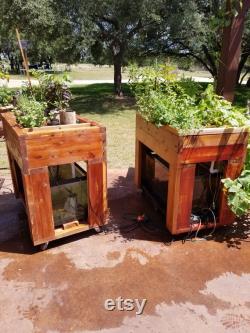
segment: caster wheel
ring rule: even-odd
[[[102,232],[102,228],[99,226],[95,226],[97,227],[94,227],[95,232],[97,233],[101,233]]]
[[[47,242],[40,245],[40,250],[43,251],[44,251],[48,248],[49,242]]]
[[[140,188],[136,190],[136,193],[139,195],[143,195],[144,193],[143,189]]]

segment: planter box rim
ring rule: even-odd
[[[247,127],[203,127],[205,128],[191,130],[186,133],[182,134],[175,128],[169,125],[156,126],[155,124],[149,121],[148,121],[144,118],[138,113],[137,114],[138,118],[139,117],[147,123],[152,125],[156,127],[157,128],[164,128],[168,130],[174,134],[180,137],[184,137],[197,135],[220,134],[240,133],[249,132],[249,128]]]
[[[6,112],[10,111],[15,107],[11,104],[4,106],[0,106],[0,112]]]
[[[43,134],[48,133],[46,134],[59,133],[60,131],[81,130],[85,130],[99,128],[99,129],[104,131],[105,127],[95,122],[79,116],[77,116],[77,118],[80,122],[76,124],[59,125],[49,126],[43,126],[39,127],[27,128],[22,127],[16,122],[16,118],[14,114],[11,112],[4,112],[1,116],[3,119],[9,123],[18,136],[26,136]]]

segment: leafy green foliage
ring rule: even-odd
[[[38,85],[30,87],[29,85],[25,85],[22,90],[22,95],[34,97],[37,101],[46,102],[49,110],[57,108],[60,109],[65,109],[69,107],[69,103],[72,96],[69,88],[67,84],[69,80],[68,76],[66,75],[61,76],[52,74],[48,74],[41,71],[32,71],[32,75],[38,80]]]
[[[198,127],[197,119],[194,114],[195,111],[193,98],[186,93],[186,84],[179,85],[176,80],[176,74],[173,67],[167,65],[139,68],[135,65],[130,68],[130,86],[135,95],[140,114],[147,120],[159,126],[168,124],[182,131]]]
[[[164,92],[160,91],[152,90],[145,93],[137,97],[137,104],[139,107],[139,111],[146,120],[156,124],[156,126],[160,126],[168,124],[183,132],[187,131],[192,128],[196,128],[200,126],[199,125],[196,118],[194,113],[195,111],[192,98],[190,96],[186,95],[184,91],[178,87],[174,85],[168,85]]]
[[[1,66],[0,69],[0,79],[3,80],[9,81],[9,75],[7,71],[5,71],[4,67]]]
[[[237,9],[241,8],[238,4],[243,1],[236,0],[230,2],[231,11],[226,10],[226,5],[227,1],[223,0],[197,1],[198,0],[186,0],[185,2],[181,1],[165,1],[165,9],[163,12],[161,24],[156,29],[154,27],[144,35],[144,40],[140,45],[142,49],[140,53],[155,55],[164,54],[173,57],[178,57],[183,61],[191,59],[210,72],[215,79],[218,75],[218,69],[220,62],[220,56],[222,44],[222,35],[223,27],[229,25],[231,20],[237,13]],[[239,82],[240,74],[245,72],[244,67],[249,56],[250,17],[249,12],[246,16],[245,26],[242,41],[241,57],[239,66],[238,77]]]
[[[29,59],[32,63],[40,61],[57,61],[71,63],[80,60],[82,49],[88,43],[90,28],[87,23],[88,19],[87,13],[81,22],[79,8],[79,1],[73,0],[42,0],[38,1],[34,0],[1,0],[0,5],[1,18],[0,33],[0,51],[7,55],[10,61],[13,57],[20,59],[20,52],[17,47],[15,31],[15,27],[20,28],[21,39],[29,40],[28,55]]]
[[[0,82],[4,82],[5,83],[1,86],[0,87],[0,106],[5,106],[11,104],[13,97],[12,91],[7,87],[7,83],[9,80],[9,76],[8,71],[5,67],[4,63],[0,60],[0,80],[3,80]]]
[[[228,203],[230,208],[237,216],[241,216],[248,213],[250,210],[250,145],[249,147],[245,165],[245,168],[241,174],[237,179],[233,180],[229,178],[222,180],[225,189],[227,193]]]
[[[54,119],[60,110],[69,108],[69,103],[72,95],[67,84],[69,80],[66,75],[62,76],[47,74],[41,71],[33,71],[31,75],[38,79],[38,85],[32,87],[27,84],[23,87],[17,99],[17,106],[15,110],[17,121],[22,127],[38,127],[42,125],[47,118],[44,115],[46,114],[50,119]]]
[[[165,65],[161,66],[139,68],[136,66],[130,67],[130,86],[135,95],[140,114],[147,120],[159,126],[168,124],[174,127],[182,133],[186,133],[191,130],[206,127],[233,127],[246,126],[249,122],[243,112],[239,108],[233,107],[231,103],[227,101],[222,97],[215,94],[212,85],[208,85],[203,93],[200,85],[189,79],[182,79],[178,81],[174,69],[170,66]]]
[[[34,99],[27,96],[20,96],[18,100],[18,102],[17,106],[14,110],[17,122],[23,127],[28,128],[39,127],[43,125],[46,119],[44,115],[44,112],[46,105],[45,103],[37,101]]]
[[[0,106],[6,106],[12,103],[13,97],[13,92],[5,86],[1,87],[0,88]]]
[[[221,96],[219,96],[214,93],[214,89],[212,85],[208,85],[206,89],[201,95],[200,101],[197,106],[199,111],[198,114],[201,120],[202,125],[208,127],[223,127],[227,126],[232,127],[237,127],[246,126],[247,122],[246,116],[237,108],[232,106],[232,104],[226,100]]]

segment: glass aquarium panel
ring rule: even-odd
[[[53,212],[54,224],[56,228],[66,223],[77,220],[80,221],[86,221],[87,219],[88,198],[87,191],[87,174],[85,170],[81,168],[78,164],[74,163],[57,166],[49,167],[50,182]]]

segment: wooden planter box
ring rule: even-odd
[[[76,233],[104,224],[107,210],[106,183],[106,128],[80,117],[78,117],[79,123],[74,125],[49,126],[31,129],[20,128],[17,124],[14,115],[10,112],[2,114],[3,124],[13,183],[16,197],[23,197],[28,216],[30,231],[34,245],[42,244],[52,240],[56,239]],[[76,162],[78,161],[85,161],[87,166],[87,179],[88,213],[87,221],[79,224],[74,222],[65,228],[55,228],[53,217],[53,213],[51,193],[51,188],[49,176],[49,167],[63,165]]]
[[[168,167],[166,176],[167,184],[166,198],[167,206],[165,211],[166,215],[166,226],[172,234],[177,234],[190,231],[190,218],[192,211],[194,187],[197,182],[196,175],[197,165],[200,163],[224,161],[223,178],[229,177],[233,179],[239,176],[243,166],[247,149],[248,135],[247,129],[241,128],[210,128],[194,131],[188,135],[181,135],[173,128],[169,126],[163,126],[158,128],[153,124],[146,121],[137,113],[136,120],[136,151],[135,174],[135,182],[140,189],[143,186],[142,175],[145,169],[145,155],[148,150],[153,152],[163,160],[167,162]],[[221,186],[218,205],[219,209],[217,217],[217,226],[231,224],[234,220],[234,215],[228,207],[226,197]],[[211,224],[202,225],[202,228],[214,226],[211,220]],[[197,229],[197,224],[195,224],[193,230]]]

